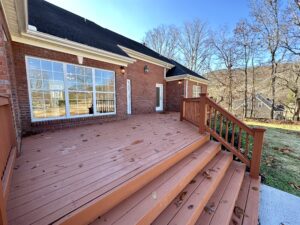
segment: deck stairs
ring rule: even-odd
[[[157,165],[144,172],[135,181],[125,183],[116,190],[108,194],[104,201],[89,205],[83,209],[59,220],[56,224],[81,224],[104,225],[112,224],[117,225],[134,225],[138,224],[169,225],[191,225],[195,224],[200,225],[232,225],[245,224],[258,225],[258,219],[259,189],[260,180],[252,179],[246,171],[246,165],[240,162],[234,161],[232,153],[221,150],[220,143],[210,140],[209,134],[199,137],[199,141],[183,148],[176,155],[164,160],[161,165]]]

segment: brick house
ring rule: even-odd
[[[15,19],[7,21],[9,29],[5,27],[3,15],[2,19],[3,29],[5,29],[7,51],[11,56],[11,61],[9,65],[11,69],[10,77],[2,79],[3,86],[10,82],[12,83],[12,92],[16,107],[15,112],[19,118],[19,126],[23,133],[42,131],[46,129],[50,129],[123,119],[132,114],[149,113],[166,110],[179,111],[179,100],[183,94],[186,97],[198,97],[201,92],[207,92],[207,80],[196,73],[189,70],[175,61],[165,58],[142,44],[115,33],[81,17],[60,8],[45,1],[34,0],[28,2],[28,20],[26,11],[27,6],[17,8],[16,14],[11,12],[12,3],[4,1],[3,5],[7,17]]]
[[[0,5],[0,202],[0,225],[54,224],[75,225],[98,224],[204,224],[257,224],[260,180],[259,171],[264,129],[249,127],[207,97],[207,80],[175,61],[168,59],[139,43],[99,26],[94,23],[42,0],[1,0]],[[157,113],[165,110],[181,112]],[[243,212],[237,215],[236,208]]]

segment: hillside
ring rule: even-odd
[[[226,70],[220,70],[216,71],[213,71],[205,75],[209,81],[209,85],[208,92],[216,101],[226,108],[228,108],[228,89],[229,80]],[[271,67],[264,66],[254,68],[254,85],[256,94],[260,94],[266,98],[271,98]],[[235,109],[244,103],[245,78],[244,71],[240,69],[233,69],[233,113],[238,114],[240,113]],[[276,84],[276,97],[275,101],[277,104],[281,104],[285,106],[286,110],[285,115],[290,118],[292,115],[288,108],[288,107],[295,108],[295,100],[294,95],[291,90],[286,87],[280,78],[278,78]],[[278,65],[278,77],[290,78],[292,80],[290,72],[286,69],[291,65],[288,64]],[[247,95],[250,102],[251,99],[251,93],[253,89],[253,69],[248,69],[248,93]],[[300,85],[299,83],[295,85]]]

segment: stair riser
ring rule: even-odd
[[[194,225],[206,205],[216,189],[220,183],[226,172],[232,161],[232,154],[230,158],[229,156],[223,163],[218,172],[218,175],[211,180],[211,182],[204,184],[208,187],[205,189],[205,193],[200,193],[195,196],[191,196],[192,199],[195,198],[194,200],[195,204],[192,204],[196,207],[191,211],[186,211],[181,214],[177,214],[174,218],[169,224],[172,225],[178,224],[183,225]],[[185,205],[190,203],[186,203],[183,207],[188,207]],[[197,193],[197,190],[194,192]]]
[[[125,199],[127,198],[148,183],[171,167],[184,158],[196,150],[208,141],[210,136],[206,135],[183,149],[179,152],[177,154],[173,155],[150,168],[144,172],[140,174],[133,179],[127,182],[122,185],[117,187],[114,191],[108,193],[103,197],[101,201],[92,202],[83,207],[58,221],[56,224],[73,225],[84,225],[90,223],[100,216],[107,212]]]
[[[186,176],[182,179],[180,184],[172,189],[173,188],[169,188],[168,192],[164,194],[160,200],[152,210],[148,212],[148,214],[139,221],[137,221],[136,225],[143,225],[152,223],[159,215],[176,197],[190,182],[207,164],[211,161],[220,150],[220,146],[216,148],[215,148],[213,152],[213,154],[209,154],[208,157],[205,158],[195,166],[193,171],[189,171],[188,176]]]

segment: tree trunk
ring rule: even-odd
[[[254,114],[253,116],[254,111],[255,97],[255,72],[254,61],[252,57],[252,80],[253,78],[252,82],[252,86],[251,101],[251,110],[250,117],[253,118]]]
[[[233,80],[231,66],[229,69],[229,103],[228,108],[229,112],[232,112],[232,105],[233,97],[232,88]]]
[[[248,93],[248,64],[246,60],[244,72],[245,74],[245,89],[244,96],[245,108],[244,117],[247,118],[248,104],[247,91]]]
[[[273,51],[272,55],[272,59],[271,64],[272,62],[271,80],[272,96],[272,102],[271,115],[271,119],[274,119],[274,112],[275,104],[276,90],[276,86],[275,88],[276,82],[276,70],[277,66],[275,60],[275,54]]]

